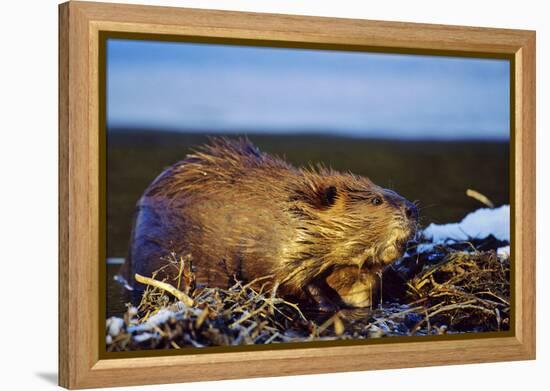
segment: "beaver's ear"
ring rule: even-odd
[[[326,209],[332,207],[335,203],[338,196],[338,192],[336,186],[332,185],[322,185],[314,188],[311,194],[307,199],[310,205],[318,209]]]
[[[301,183],[291,194],[289,200],[294,201],[303,202],[316,209],[325,209],[331,207],[336,203],[338,196],[338,188],[333,184],[324,183],[316,178],[312,178],[315,180],[310,180],[305,183]]]
[[[337,196],[338,194],[337,189],[336,187],[331,185],[332,186],[327,186],[321,189],[319,196],[320,196],[320,202],[321,206],[328,207],[333,206],[336,201]]]

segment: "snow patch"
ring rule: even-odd
[[[479,209],[469,214],[459,223],[444,224],[440,225],[431,223],[423,232],[425,237],[435,243],[440,243],[450,239],[452,240],[463,241],[473,238],[482,239],[492,234],[497,239],[503,241],[510,241],[510,209],[509,205],[505,205],[494,209],[485,208]]]
[[[125,278],[118,274],[113,277],[114,281],[122,285],[125,289],[129,291],[133,291],[134,290],[133,287],[131,287]]]
[[[165,323],[172,317],[176,316],[175,312],[168,309],[162,309],[155,314],[149,317],[144,323],[134,326],[128,327],[128,331],[131,332],[152,331],[156,327]]]
[[[151,333],[147,332],[144,332],[144,333],[137,335],[136,335],[132,338],[138,343],[146,341],[154,337],[155,335]]]
[[[507,246],[501,247],[497,249],[497,256],[501,259],[508,259],[510,256],[510,247],[509,245]]]
[[[124,325],[124,320],[121,318],[116,317],[112,317],[108,319],[107,320],[107,327],[108,335],[115,337],[119,335]]]
[[[417,251],[417,253],[421,253],[433,251],[435,244],[433,243],[419,243],[416,249]]]

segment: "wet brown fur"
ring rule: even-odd
[[[279,158],[261,152],[247,140],[214,139],[211,143],[164,171],[146,190],[138,203],[128,259],[121,272],[130,282],[134,273],[150,276],[154,271],[164,267],[165,278],[173,278],[178,268],[170,266],[170,253],[191,257],[199,285],[227,287],[236,279],[248,281],[264,276],[271,276],[267,281],[279,283],[279,293],[300,298],[309,297],[319,304],[328,296],[346,305],[363,307],[372,303],[365,295],[373,289],[374,274],[384,266],[401,256],[406,242],[416,229],[416,207],[393,191],[379,187],[366,178],[325,168],[298,169]],[[378,206],[376,198],[382,201]]]

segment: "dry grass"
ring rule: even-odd
[[[510,309],[509,258],[497,256],[495,249],[504,244],[490,237],[483,240],[434,246],[427,251],[417,252],[415,247],[409,249],[408,256],[386,270],[380,294],[380,306],[368,309],[349,309],[330,314],[309,312],[277,296],[277,286],[270,288],[259,279],[246,284],[237,281],[230,289],[208,288],[197,288],[189,258],[173,257],[170,264],[180,267],[176,280],[159,282],[154,278],[141,281],[149,284],[138,307],[129,306],[123,318],[110,318],[107,322],[107,350],[114,351],[277,343],[334,339],[359,339],[401,335],[421,335],[508,330]]]
[[[499,259],[494,251],[470,253],[459,251],[448,254],[441,263],[430,267],[414,277],[408,284],[410,291],[410,296],[415,299],[414,304],[421,304],[426,314],[416,327],[416,329],[427,323],[435,321],[457,330],[486,331],[508,328],[510,308],[509,297],[509,263],[504,263]]]

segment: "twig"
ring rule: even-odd
[[[165,282],[158,281],[154,279],[142,276],[136,273],[135,276],[135,280],[143,284],[152,286],[163,290],[169,293],[188,306],[193,306],[194,302],[192,298],[191,298],[186,294],[180,291],[171,285]]]
[[[494,208],[494,204],[489,198],[475,190],[471,189],[467,189],[465,194],[469,197],[473,198],[490,208]]]

